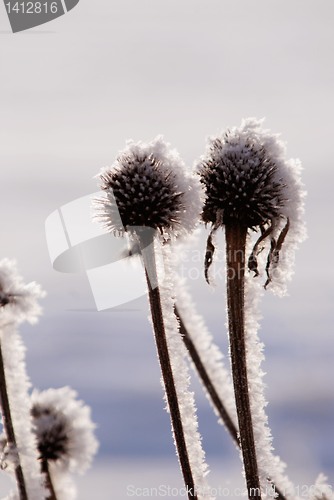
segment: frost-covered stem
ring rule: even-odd
[[[7,439],[8,444],[13,446],[18,454],[17,446],[14,428],[12,420],[9,399],[7,389],[5,368],[3,359],[1,343],[0,341],[0,400],[3,419],[3,424]],[[28,500],[28,499],[23,471],[21,465],[19,461],[19,454],[17,458],[18,462],[15,468],[15,475],[19,493],[20,500]]]
[[[248,494],[249,498],[261,500],[261,494],[253,427],[248,383],[246,353],[245,332],[245,254],[247,227],[240,224],[230,224],[225,225],[227,265],[227,299],[229,332],[230,350],[233,380],[239,428],[240,440],[245,472]]]
[[[198,374],[216,410],[235,443],[240,447],[240,442],[238,436],[238,431],[229,413],[224,404],[222,399],[219,395],[211,378],[191,337],[190,333],[186,327],[179,310],[175,304],[175,313],[180,325],[180,333],[184,343],[197,371]],[[277,500],[286,500],[286,498],[276,485],[268,477],[268,482],[272,483],[277,496]]]
[[[53,484],[52,478],[50,473],[49,464],[47,460],[43,459],[41,463],[41,470],[45,478],[45,485],[48,491],[48,495],[46,500],[57,500],[57,498],[55,490]]]
[[[197,500],[197,496],[195,493],[195,487],[186,444],[183,426],[171,363],[168,347],[162,310],[159,286],[152,288],[151,281],[157,283],[157,274],[154,250],[154,236],[151,234],[139,233],[138,237],[143,258],[148,289],[150,306],[154,331],[156,345],[170,413],[172,426],[184,481],[189,493],[188,498]]]
[[[213,404],[227,429],[238,446],[239,446],[238,433],[236,428],[230,416],[217,392],[204,364],[203,363],[194,343],[183,321],[177,306],[175,306],[175,313],[180,325],[180,333],[189,354],[192,360],[200,378],[211,399]]]

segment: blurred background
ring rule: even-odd
[[[287,464],[288,476],[300,487],[313,484],[319,472],[327,474],[330,485],[334,481],[333,298],[333,162],[334,6],[331,0],[258,1],[222,0],[197,1],[103,0],[96,2],[81,0],[75,9],[45,26],[12,35],[4,6],[0,6],[0,197],[1,209],[0,256],[15,258],[26,281],[37,280],[49,294],[43,301],[44,314],[38,325],[21,328],[27,348],[27,365],[32,384],[40,389],[71,385],[91,407],[101,448],[91,470],[78,481],[80,500],[121,500],[131,496],[131,485],[138,488],[166,485],[179,488],[182,484],[162,397],[159,371],[145,296],[115,309],[97,312],[86,274],[61,274],[52,269],[46,245],[44,223],[50,213],[67,203],[97,190],[95,175],[103,167],[111,163],[127,139],[148,140],[162,133],[191,167],[204,151],[206,136],[238,124],[244,116],[266,117],[265,125],[288,142],[288,156],[300,158],[304,167],[303,178],[308,192],[306,214],[309,238],[298,251],[295,276],[289,287],[289,296],[281,299],[267,293],[262,304],[263,318],[260,335],[265,344],[268,411],[276,451]],[[239,456],[224,429],[218,425],[198,383],[194,380],[200,427],[214,486],[243,486]],[[216,288],[209,288],[202,276],[202,262],[189,262],[188,278],[200,311],[204,315],[217,343],[227,353],[224,283],[218,280]],[[199,255],[204,255],[206,230],[197,242]]]

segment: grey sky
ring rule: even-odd
[[[288,142],[288,155],[302,159],[307,192],[307,217],[309,238],[297,254],[296,272],[288,298],[280,299],[267,295],[263,307],[264,318],[261,335],[267,346],[268,397],[276,408],[295,408],[298,402],[305,404],[299,416],[278,419],[273,430],[278,449],[291,442],[291,426],[295,431],[296,447],[282,454],[285,461],[293,463],[291,477],[298,467],[298,458],[302,453],[316,467],[328,467],[328,450],[334,448],[330,436],[315,454],[311,447],[298,448],[313,431],[317,433],[322,420],[312,414],[310,408],[327,408],[333,422],[333,390],[329,380],[333,380],[333,245],[333,138],[334,38],[333,29],[334,7],[332,0],[233,1],[219,0],[148,1],[81,0],[76,8],[48,25],[14,35],[10,33],[4,6],[0,4],[0,144],[1,256],[15,257],[26,280],[38,280],[49,293],[44,302],[45,315],[38,326],[25,328],[28,350],[29,371],[34,384],[43,387],[70,384],[79,389],[84,397],[96,402],[98,393],[104,399],[110,396],[110,408],[102,408],[112,419],[113,394],[122,394],[125,401],[133,394],[144,393],[158,399],[162,406],[158,375],[144,298],[128,305],[131,311],[108,313],[86,312],[95,306],[85,276],[59,274],[51,269],[45,241],[44,222],[49,214],[67,202],[96,191],[94,176],[101,167],[111,163],[128,138],[147,140],[162,133],[190,165],[203,153],[206,136],[238,123],[246,116],[266,117],[266,125]],[[193,283],[194,294],[219,343],[226,347],[222,283],[213,293],[201,278]],[[101,435],[108,436],[107,418],[97,402],[96,419],[102,419]],[[297,420],[310,410],[308,422]],[[116,427],[121,429],[121,410]],[[125,437],[134,432],[123,428]],[[204,234],[199,247],[203,251]]]

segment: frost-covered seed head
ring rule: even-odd
[[[19,323],[23,321],[34,323],[42,311],[37,301],[40,298],[44,297],[45,295],[40,286],[34,282],[28,284],[24,284],[22,279],[17,272],[16,262],[8,259],[4,259],[0,261],[0,325],[13,322]]]
[[[200,204],[199,191],[195,177],[187,171],[183,162],[175,151],[170,149],[160,136],[147,144],[141,142],[135,143],[128,140],[126,149],[120,153],[114,164],[110,167],[103,169],[99,175],[102,190],[106,192],[106,198],[99,198],[96,202],[98,218],[108,230],[118,232],[131,231],[131,226],[145,226],[159,230],[163,234],[170,236],[189,231],[195,226],[200,210]]]
[[[295,250],[299,243],[305,239],[306,233],[303,218],[305,192],[300,178],[301,166],[299,160],[287,160],[285,145],[276,134],[262,128],[262,120],[251,118],[242,121],[241,126],[232,128],[218,137],[210,139],[206,153],[201,159],[197,168],[205,193],[202,220],[206,223],[211,223],[213,228],[208,240],[205,269],[207,279],[214,249],[212,238],[214,232],[222,225],[239,225],[256,231],[260,229],[261,233],[249,257],[249,269],[258,275],[258,266],[257,257],[266,245],[270,244],[266,267],[267,278],[266,285],[272,281],[273,270],[275,270],[275,291],[280,294],[285,292],[285,283],[291,276]],[[281,255],[282,246],[284,250],[283,260]]]
[[[93,455],[96,453],[98,446],[94,433],[95,426],[91,420],[89,407],[85,406],[82,401],[78,400],[76,392],[67,387],[59,389],[50,389],[42,392],[34,391],[32,395],[32,405],[31,410],[38,446],[39,453],[41,459],[55,464],[66,470],[82,472],[90,465]]]
[[[205,188],[205,200],[202,217],[204,222],[216,224],[218,222],[225,224],[237,223],[250,228],[262,225],[269,221],[279,217],[286,201],[286,185],[270,152],[264,145],[260,135],[254,136],[254,123],[248,120],[242,127],[229,130],[221,136],[210,140],[208,150],[199,167],[200,180]],[[251,133],[247,133],[248,126]]]

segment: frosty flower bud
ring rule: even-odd
[[[98,444],[93,432],[95,427],[90,418],[90,408],[77,398],[77,393],[68,387],[58,389],[50,389],[40,392],[34,391],[32,395],[32,403],[31,412],[35,429],[40,457],[42,461],[53,463],[70,472],[82,472],[89,467],[92,459],[98,448]]]
[[[45,295],[40,286],[34,282],[28,284],[24,284],[22,278],[18,275],[15,262],[7,259],[0,260],[0,325],[12,322],[19,323],[26,320],[31,323],[35,323],[42,310],[36,300]]]
[[[108,230],[116,232],[131,231],[131,226],[146,226],[158,230],[165,236],[178,235],[190,230],[195,226],[200,210],[199,194],[196,180],[193,175],[188,172],[176,151],[170,149],[160,136],[149,143],[127,141],[127,148],[121,152],[113,165],[102,170],[99,176],[101,183],[101,189],[105,191],[106,197],[98,199],[96,203],[99,219]]]
[[[293,160],[287,161],[285,157],[285,145],[274,135],[262,128],[262,121],[251,118],[243,121],[240,127],[234,127],[218,137],[210,139],[206,153],[201,159],[198,169],[200,180],[206,190],[202,218],[205,223],[211,223],[214,231],[224,225],[238,225],[256,231],[260,229],[261,234],[249,258],[249,268],[258,274],[257,263],[257,256],[263,248],[260,244],[269,240],[271,245],[266,268],[268,276],[267,284],[271,281],[270,270],[277,265],[283,241],[287,250],[286,254],[291,261],[291,253],[288,249],[288,240],[293,247],[304,238],[304,226],[302,220],[304,194],[300,178],[300,164]],[[209,250],[213,251],[212,239],[208,238]],[[288,232],[292,235],[285,242]]]

